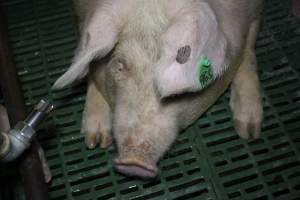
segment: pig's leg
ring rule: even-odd
[[[235,129],[242,138],[258,138],[260,134],[263,115],[263,111],[262,106],[259,80],[257,72],[257,64],[255,52],[255,45],[260,24],[260,20],[256,20],[251,24],[248,35],[247,42],[245,50],[243,59],[238,71],[232,83],[231,90],[231,94],[230,105],[233,112],[234,122]]]
[[[113,140],[111,134],[111,126],[110,109],[108,104],[102,95],[96,87],[94,82],[90,79],[88,88],[85,108],[83,114],[82,127],[81,132],[85,134],[85,142],[88,148],[92,149],[96,146],[99,141],[102,148],[106,148],[111,145]]]

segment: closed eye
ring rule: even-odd
[[[129,69],[124,59],[117,58],[113,58],[108,65],[109,70],[111,73],[111,74],[115,79],[116,80],[124,80],[128,78],[129,74]]]

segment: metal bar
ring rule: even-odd
[[[9,46],[9,41],[8,32],[6,24],[5,16],[0,5],[0,80],[1,90],[4,97],[5,106],[6,106],[11,125],[14,126],[17,122],[25,119],[26,115],[26,111],[23,96],[18,82],[17,73],[15,65],[13,61],[13,57],[12,52]],[[45,182],[42,167],[39,156],[37,150],[37,141],[33,141],[32,145],[28,151],[20,158],[19,167],[19,171],[21,175],[25,192],[26,198],[29,200],[44,200],[48,199],[47,185]]]

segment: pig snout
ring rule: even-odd
[[[163,123],[166,122],[170,122],[173,120],[163,120],[163,116],[159,116],[158,114],[153,116],[152,120],[148,120],[148,124],[143,124],[142,127],[135,126],[129,130],[133,131],[123,132],[116,139],[119,155],[115,160],[114,164],[115,170],[124,175],[136,177],[140,178],[145,179],[155,178],[158,174],[157,162],[164,154],[169,148],[174,141],[178,132],[177,129],[173,123]],[[117,134],[121,132],[114,132]]]
[[[142,179],[155,178],[157,175],[157,168],[155,164],[151,164],[147,163],[144,159],[137,157],[139,156],[134,155],[133,157],[130,157],[122,159],[117,159],[114,161],[115,165],[115,169],[120,173],[128,176],[137,177],[144,178]]]
[[[140,138],[136,138],[129,136],[125,142],[120,146],[119,150],[120,154],[118,158],[114,162],[116,171],[122,174],[129,176],[138,177],[147,179],[148,178],[153,178],[157,176],[157,171],[156,160],[153,156],[157,153],[154,148],[153,144],[149,141]]]

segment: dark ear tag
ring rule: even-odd
[[[187,46],[182,47],[179,49],[177,54],[176,61],[181,64],[185,64],[189,59],[191,54],[191,47],[189,45],[185,45]]]

